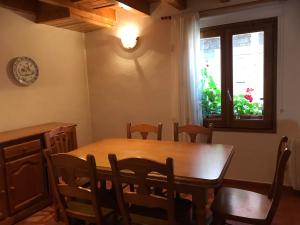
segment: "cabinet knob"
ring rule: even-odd
[[[6,193],[5,190],[0,190],[0,194],[5,194]]]
[[[12,186],[8,189],[13,190],[17,189],[13,186]]]

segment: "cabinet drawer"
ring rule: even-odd
[[[25,142],[20,144],[14,145],[7,147],[4,148],[4,156],[6,160],[12,159],[18,157],[22,157],[26,155],[33,154],[40,151],[41,149],[41,143],[39,139],[37,140],[36,140]]]

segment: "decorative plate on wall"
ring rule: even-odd
[[[12,63],[12,74],[16,81],[21,84],[25,86],[28,86],[34,83],[37,79],[39,75],[39,72],[37,64],[30,58],[26,57],[18,57],[14,59]]]

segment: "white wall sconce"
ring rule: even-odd
[[[132,24],[127,24],[129,25],[122,26],[119,31],[118,34],[118,36],[121,40],[122,45],[125,49],[129,50],[133,49],[137,46],[139,38],[138,33],[139,33],[138,30],[137,26],[136,26]]]

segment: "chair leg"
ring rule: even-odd
[[[54,215],[55,213],[54,218],[56,220],[54,221],[59,222],[60,218],[60,214],[59,209],[55,209]]]
[[[206,189],[206,204],[211,204],[213,201],[216,195],[216,191],[217,193],[216,189],[208,188],[210,189]]]
[[[60,218],[60,212],[59,207],[55,198],[54,197],[53,202],[54,214],[54,218],[56,222],[59,222]]]
[[[62,213],[62,214],[64,221],[65,224],[67,225],[71,225],[69,217],[67,216],[65,212]]]
[[[100,180],[100,188],[103,190],[107,190],[107,187],[106,180]]]

